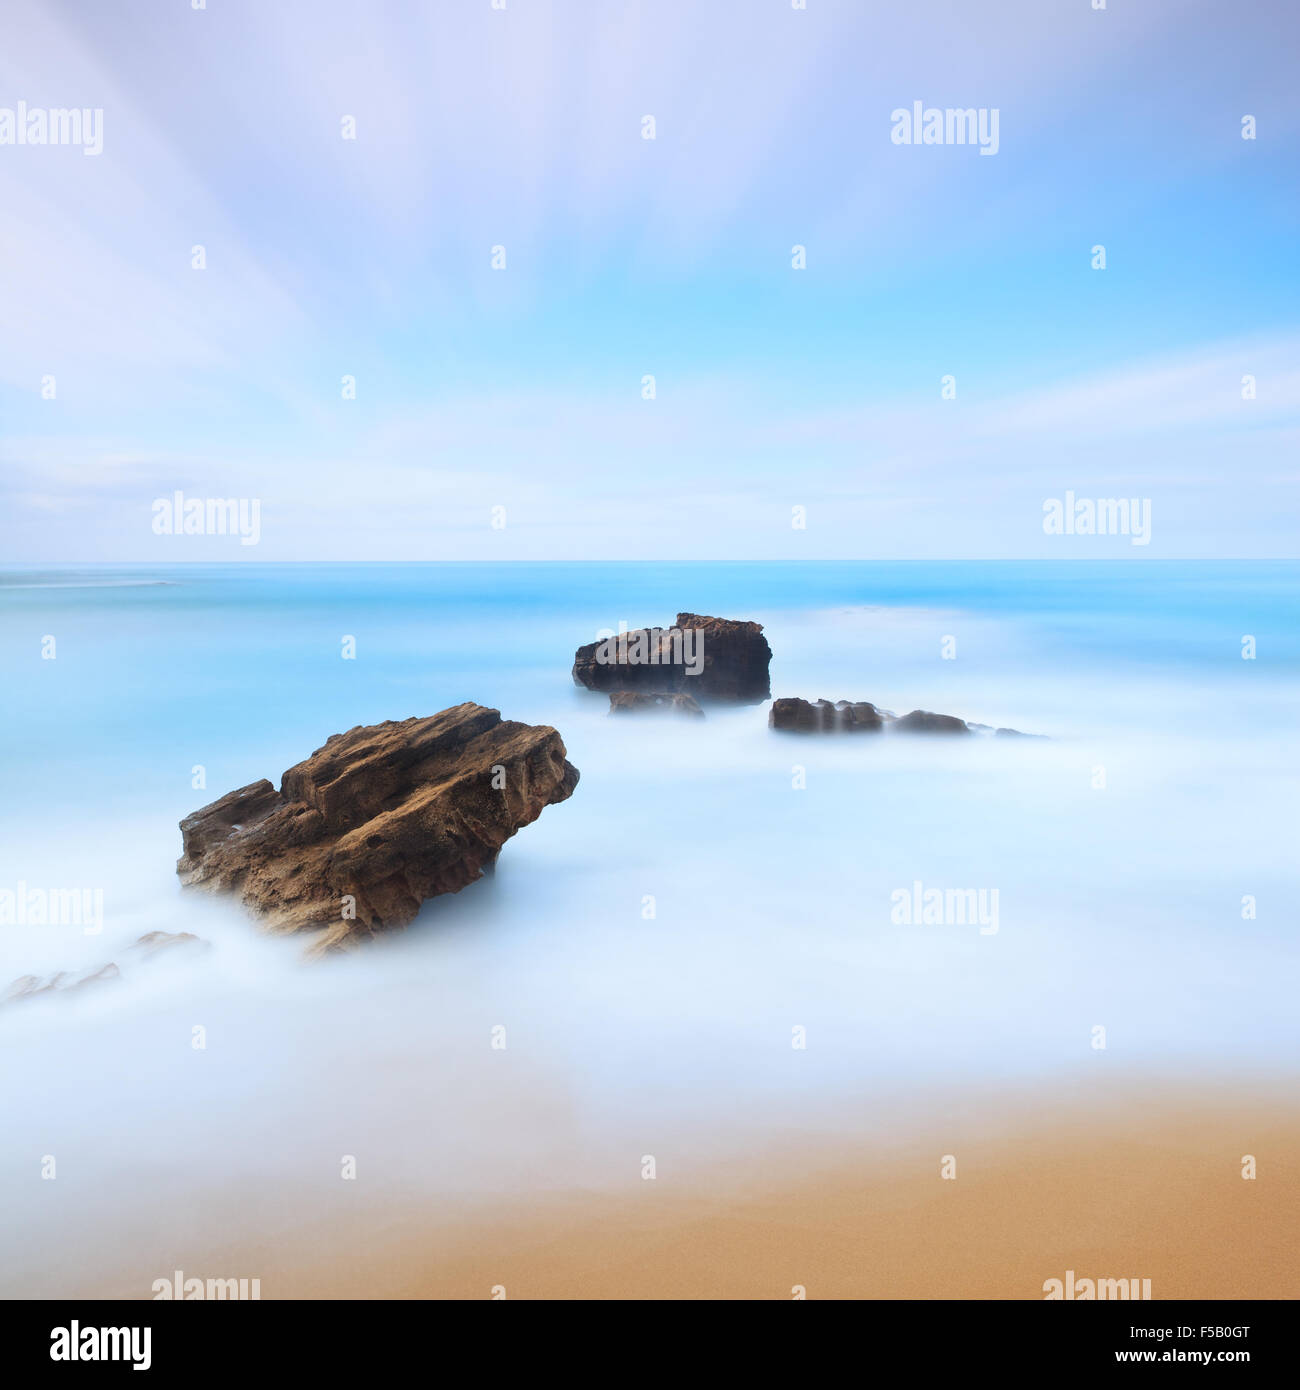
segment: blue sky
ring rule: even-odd
[[[915,0],[903,7],[842,0],[713,0],[379,3],[220,0],[99,5],[10,0],[0,67],[0,106],[102,107],[104,152],[0,145],[0,557],[14,560],[710,558],[1295,556],[1300,553],[1300,160],[1294,77],[1300,13],[1288,0],[1223,5],[1192,0]],[[1124,538],[1044,536],[1042,503],[1065,495],[1151,498],[1152,544],[1136,553]],[[174,493],[261,499],[261,542],[152,534],[151,503]],[[912,105],[999,109],[999,150],[893,144],[890,112]]]

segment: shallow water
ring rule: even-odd
[[[9,1293],[76,1286],[72,1250],[84,1243],[108,1266],[143,1224],[165,1228],[179,1268],[191,1233],[216,1217],[235,1226],[257,1206],[289,1214],[337,1189],[341,1155],[356,1155],[361,1181],[408,1189],[427,1204],[621,1182],[645,1154],[718,1155],[788,1135],[868,1130],[900,1103],[963,1082],[1021,1088],[1090,1070],[1205,1077],[1207,1085],[1294,1071],[1297,1055],[1294,819],[1300,638],[1300,565],[1133,563],[1088,564],[212,566],[12,570],[0,576],[0,642],[6,675],[0,885],[102,889],[103,927],[0,926],[0,986],[17,975],[120,962],[119,983],[0,1010],[0,1215],[11,1256],[0,1279]],[[180,893],[174,874],[181,816],[232,788],[283,771],[343,728],[434,711],[465,699],[559,728],[582,778],[575,794],[507,844],[496,875],[427,907],[413,928],[363,953],[307,967],[296,942],[266,939],[230,904]],[[901,713],[916,706],[1051,736],[1050,741],[796,738],[767,730],[765,706],[710,711],[704,721],[608,719],[605,699],[571,686],[572,650],[602,629],[669,622],[679,609],[760,620],[773,647],[773,694],[870,700]],[[996,924],[905,925],[894,920],[894,895],[916,884],[997,894]],[[196,931],[210,951],[131,965],[122,948],[152,929]]]

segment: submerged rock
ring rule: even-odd
[[[232,792],[182,820],[183,853],[176,867],[183,884],[233,894],[273,932],[322,931],[317,947],[336,947],[412,921],[427,898],[459,891],[491,869],[504,842],[549,806],[569,798],[579,779],[556,729],[502,720],[499,711],[467,702],[431,716],[357,727],[332,737],[307,759],[284,772],[279,792],[266,779]]]
[[[5,1006],[46,995],[57,994],[65,995],[76,992],[87,986],[109,982],[120,978],[120,971],[116,964],[110,963],[81,973],[61,971],[47,977],[24,975],[13,981],[0,998],[0,1006]]]
[[[892,728],[899,731],[908,732],[949,734],[969,734],[973,731],[964,721],[956,717],[938,714],[917,709],[893,722]]]
[[[769,713],[769,726],[775,729],[803,732],[879,732],[887,727],[892,731],[934,733],[972,733],[965,722],[954,717],[916,710],[900,718],[867,702],[839,701],[833,704],[824,699],[812,702],[796,697],[783,697],[774,701]]]
[[[782,697],[774,701],[769,712],[769,726],[777,730],[815,733],[896,731],[905,733],[973,735],[1042,739],[1047,736],[1021,733],[1017,730],[967,722],[955,717],[916,709],[901,718],[868,702],[839,701],[833,704],[823,699],[813,702],[798,697]]]
[[[172,933],[158,930],[141,935],[129,949],[140,952],[143,956],[150,957],[162,951],[177,948],[201,947],[207,949],[210,944],[191,932]]]
[[[20,1002],[47,995],[65,995],[79,991],[83,987],[121,979],[121,971],[116,963],[110,962],[80,973],[61,971],[47,977],[25,975],[12,982],[0,999],[0,1006]],[[137,952],[136,959],[152,959],[161,950],[175,946],[196,946],[207,950],[209,943],[189,932],[173,933],[153,930],[140,937],[126,949],[125,958]]]
[[[662,694],[643,692],[611,692],[609,714],[669,712],[687,716],[703,717],[704,712],[696,699],[688,694]]]
[[[772,653],[759,623],[679,613],[673,628],[638,629],[578,648],[572,671],[574,683],[600,692],[686,693],[700,700],[758,703],[770,696],[769,666]]]
[[[884,726],[885,716],[869,702],[840,701],[834,704],[821,698],[814,703],[795,697],[783,697],[774,701],[769,713],[769,726],[774,729],[797,732],[879,732]]]

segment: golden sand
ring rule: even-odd
[[[961,1107],[900,1145],[858,1138],[828,1147],[823,1139],[798,1139],[679,1178],[642,1179],[636,1168],[622,1191],[542,1194],[435,1215],[397,1200],[305,1226],[287,1241],[225,1249],[218,1262],[262,1273],[262,1297],[489,1298],[498,1287],[510,1298],[792,1298],[800,1285],[809,1298],[959,1298],[1042,1299],[1048,1279],[1150,1279],[1152,1298],[1293,1298],[1300,1295],[1300,1127],[1291,1090],[1249,1091],[1221,1082],[1198,1087],[1129,1087]],[[956,1178],[941,1177],[945,1154],[955,1159]],[[1242,1178],[1245,1156],[1254,1156],[1257,1177]]]

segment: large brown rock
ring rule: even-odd
[[[640,629],[580,647],[575,654],[573,676],[575,683],[602,692],[686,693],[702,701],[761,702],[770,696],[769,667],[771,651],[759,623],[679,613],[673,628]]]
[[[176,867],[183,884],[232,893],[272,931],[323,930],[317,946],[329,949],[412,921],[427,898],[460,891],[493,865],[504,842],[549,806],[569,798],[578,782],[579,771],[566,761],[564,744],[555,729],[502,720],[498,711],[467,702],[431,716],[356,728],[331,738],[309,758],[284,772],[279,792],[265,779],[228,794],[182,820],[183,854]]]

